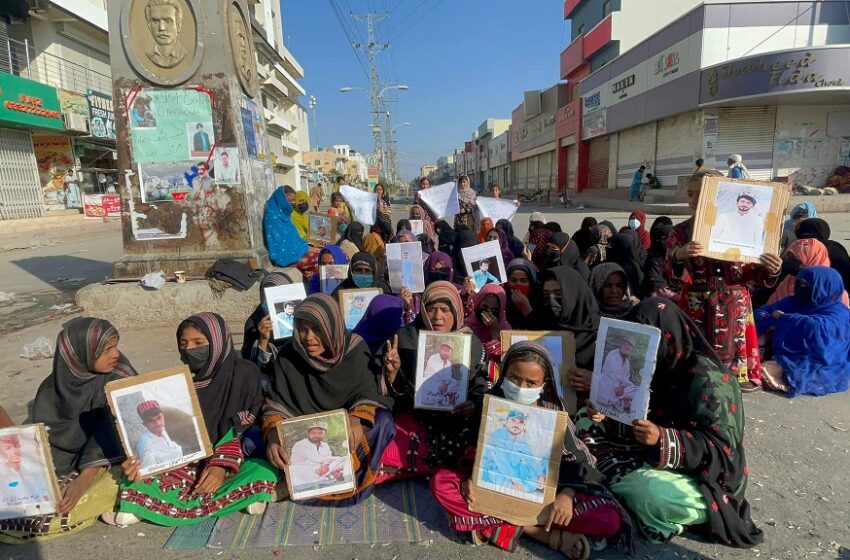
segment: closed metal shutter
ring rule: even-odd
[[[516,185],[518,192],[525,193],[527,186],[527,177],[526,172],[527,160],[522,160],[516,161],[515,165],[516,181]]]
[[[695,168],[694,163],[700,156],[701,146],[701,134],[698,128],[699,112],[691,112],[661,120],[658,124],[657,131],[657,143],[655,167],[653,174],[657,176],[663,187],[677,188],[678,177],[692,174]]]
[[[576,189],[577,172],[578,150],[578,144],[574,144],[566,147],[567,167],[567,189],[575,191]]]
[[[718,123],[717,156],[716,168],[722,170],[727,170],[726,160],[731,154],[738,154],[742,156],[744,165],[748,168],[751,179],[770,180],[773,175],[773,159],[776,107],[748,107],[746,108],[736,108],[720,109]]]
[[[538,189],[549,190],[553,188],[553,179],[552,175],[554,155],[555,152],[547,152],[538,156]]]
[[[610,145],[610,136],[599,137],[591,140],[589,152],[589,171],[588,188],[608,188]]]
[[[6,220],[13,219],[34,218],[43,216],[44,212],[42,191],[30,132],[6,129],[0,128],[0,159],[3,163],[0,167],[0,219]]]
[[[643,125],[619,132],[618,147],[617,187],[626,187],[630,186],[636,170],[642,165],[647,166],[647,172],[654,172],[656,122]]]
[[[527,190],[533,195],[538,189],[538,156],[533,156],[526,158],[527,166],[526,173],[527,171]]]

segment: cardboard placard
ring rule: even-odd
[[[186,365],[165,370],[113,381],[106,384],[105,391],[110,408],[115,419],[119,437],[127,457],[139,456],[142,461],[140,472],[144,479],[211,456],[213,451],[191,375]],[[145,403],[141,414],[139,406]]]
[[[351,210],[355,220],[366,225],[374,225],[376,221],[376,217],[378,202],[378,197],[377,193],[364,191],[348,185],[341,185],[338,192],[343,196],[346,202]]]
[[[353,289],[339,290],[338,295],[339,304],[347,330],[354,330],[365,315],[367,309],[374,298],[383,293],[383,290],[379,288],[363,288],[361,289]]]
[[[704,246],[701,256],[732,262],[759,263],[761,254],[769,253],[778,255],[782,233],[784,215],[790,195],[790,185],[783,183],[732,179],[721,177],[703,177],[699,201],[695,217],[693,239]]]
[[[271,286],[264,289],[264,295],[267,311],[272,321],[273,327],[273,336],[275,340],[291,337],[294,331],[294,311],[298,304],[306,298],[306,292],[303,282],[280,286]]]
[[[429,208],[437,220],[443,219],[460,213],[460,209],[458,195],[458,188],[456,182],[450,182],[417,191],[419,200]]]
[[[422,330],[419,334],[417,352],[414,404],[414,408],[450,412],[459,404],[466,402],[469,382],[471,354],[471,334],[447,333]]]
[[[294,501],[355,490],[353,463],[349,446],[349,420],[347,411],[339,409],[330,411],[282,420],[277,425],[278,435],[290,458],[290,464],[285,467],[285,475],[290,495]],[[310,431],[324,429],[320,440],[318,434]]]
[[[462,254],[468,275],[472,277],[476,285],[476,291],[480,291],[487,283],[503,284],[508,280],[499,241],[495,240],[460,249]]]
[[[0,520],[41,515],[48,515],[54,513],[62,495],[54,470],[47,432],[43,424],[30,424],[0,429],[0,507]]]
[[[476,501],[470,504],[470,510],[504,520],[517,526],[542,525],[547,520],[550,507],[556,496],[559,471],[569,419],[566,413],[542,407],[522,405],[508,400],[485,395],[475,461],[471,482]],[[522,416],[522,426],[518,427],[519,416]]]
[[[578,411],[577,395],[567,376],[567,370],[576,367],[575,356],[576,351],[575,334],[569,331],[539,331],[517,330],[506,330],[501,332],[501,340],[502,356],[504,356],[512,345],[521,341],[532,341],[541,344],[549,351],[555,370],[556,391],[563,404],[565,410],[572,415]],[[500,373],[504,375],[504,370]]]
[[[651,379],[654,374],[661,331],[656,327],[608,318],[601,318],[596,343],[594,367],[591,385],[590,400],[598,411],[613,419],[630,426],[635,420],[648,418]]]

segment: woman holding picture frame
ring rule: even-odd
[[[52,371],[39,388],[33,403],[32,422],[46,424],[53,463],[62,494],[56,514],[0,520],[0,542],[12,544],[45,540],[79,531],[92,525],[102,513],[112,511],[118,498],[118,471],[109,468],[123,461],[123,452],[107,402],[104,387],[110,381],[135,376],[136,372],[118,348],[119,333],[108,321],[83,316],[67,322],[58,336]]]

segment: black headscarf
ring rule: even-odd
[[[521,240],[516,237],[512,223],[506,219],[501,219],[496,222],[495,227],[503,231],[507,237],[509,250],[510,249],[516,259],[522,257],[523,251],[525,247]]]
[[[576,340],[576,363],[580,368],[592,370],[594,358],[596,335],[600,319],[598,306],[595,298],[588,285],[574,269],[566,266],[561,266],[543,271],[540,275],[540,287],[548,280],[556,280],[561,287],[562,295],[560,302],[562,307],[561,314],[557,317],[546,307],[540,314],[541,324],[540,330],[567,330],[574,333]]]
[[[628,288],[625,290],[623,298],[613,306],[606,305],[601,296],[601,290],[608,278],[614,274],[620,274],[625,281],[626,275],[621,266],[612,262],[604,262],[595,266],[591,272],[589,283],[590,288],[597,300],[600,309],[600,313],[603,317],[620,318],[633,307],[633,301],[630,296]]]
[[[454,254],[454,245],[456,236],[456,232],[448,222],[444,220],[439,220],[436,225],[436,229],[438,236],[438,250],[447,254],[452,255]]]
[[[421,245],[423,253],[423,256],[432,254],[435,250],[434,246],[434,242],[426,233],[421,233],[416,236],[417,241],[419,241]]]
[[[352,222],[346,229],[340,241],[347,240],[351,242],[356,246],[358,250],[362,251],[363,247],[363,238],[365,231],[364,225],[358,222]]]
[[[467,270],[464,261],[461,249],[476,246],[478,243],[477,235],[469,229],[465,229],[458,232],[455,240],[453,257],[455,264],[455,270],[461,281],[471,275]]]
[[[379,288],[386,294],[391,294],[392,291],[390,287],[381,277],[375,257],[369,253],[362,251],[353,255],[351,259],[348,271],[348,277],[342,282],[337,287],[331,294],[334,299],[336,299],[340,290],[354,289],[358,288],[353,279],[354,269],[357,264],[366,264],[371,268],[373,275],[373,283],[371,287]]]
[[[589,281],[590,271],[586,263],[581,259],[579,250],[576,244],[570,239],[569,235],[563,232],[559,232],[552,235],[549,242],[557,244],[561,251],[559,265],[569,266],[578,272],[585,281]]]
[[[836,270],[841,275],[846,290],[850,290],[850,255],[842,244],[829,239],[831,233],[829,225],[825,220],[818,218],[809,218],[800,222],[797,228],[796,235],[798,239],[813,238],[819,240],[826,246],[830,261],[830,267]]]
[[[46,424],[56,475],[62,476],[87,468],[120,463],[125,457],[115,429],[115,422],[108,408],[104,387],[108,382],[137,375],[124,354],[119,354],[119,361],[111,373],[103,374],[94,372],[94,364],[104,351],[108,342],[119,336],[118,332],[107,320],[85,317],[80,317],[67,322],[57,338],[52,372],[40,385],[33,403],[33,422]]]
[[[554,222],[547,222],[543,227],[554,233],[558,233],[563,231],[559,223],[552,221]]]
[[[287,274],[280,272],[271,272],[263,277],[260,286],[260,303],[255,309],[246,321],[243,333],[243,342],[240,353],[244,359],[249,360],[254,346],[259,339],[258,324],[269,312],[265,307],[265,288],[292,284],[292,280]]]
[[[639,243],[637,236],[628,232],[616,234],[609,239],[609,246],[606,252],[607,256],[607,261],[619,264],[623,269],[626,275],[631,293],[636,294],[640,293],[640,288],[644,278],[643,267],[646,258],[641,259],[637,246]]]
[[[651,242],[646,261],[643,268],[644,276],[639,297],[645,297],[668,286],[666,271],[666,248],[667,240],[673,229],[672,225],[663,224],[661,225],[653,226],[649,233]]]
[[[581,257],[584,258],[587,251],[593,244],[591,236],[591,228],[597,224],[597,220],[593,217],[585,217],[581,224],[581,228],[573,234],[572,239],[577,246]]]
[[[396,233],[401,232],[403,230],[412,231],[411,223],[409,219],[401,219],[397,222]]]
[[[537,268],[533,262],[522,258],[518,258],[507,263],[506,270],[507,277],[510,278],[512,272],[516,270],[521,270],[528,276],[530,289],[527,297],[533,311],[527,316],[522,313],[512,301],[512,290],[509,283],[503,284],[506,294],[506,314],[508,323],[515,329],[520,330],[530,330],[534,323],[535,310],[542,309],[542,299],[539,288],[537,290]]]

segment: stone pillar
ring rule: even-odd
[[[191,275],[202,275],[217,258],[230,257],[260,268],[269,264],[262,233],[262,217],[265,202],[274,190],[273,174],[266,153],[265,128],[247,0],[109,0],[110,49],[116,117],[117,141],[121,186],[124,256],[114,264],[116,277],[137,277],[152,271],[186,270]]]

